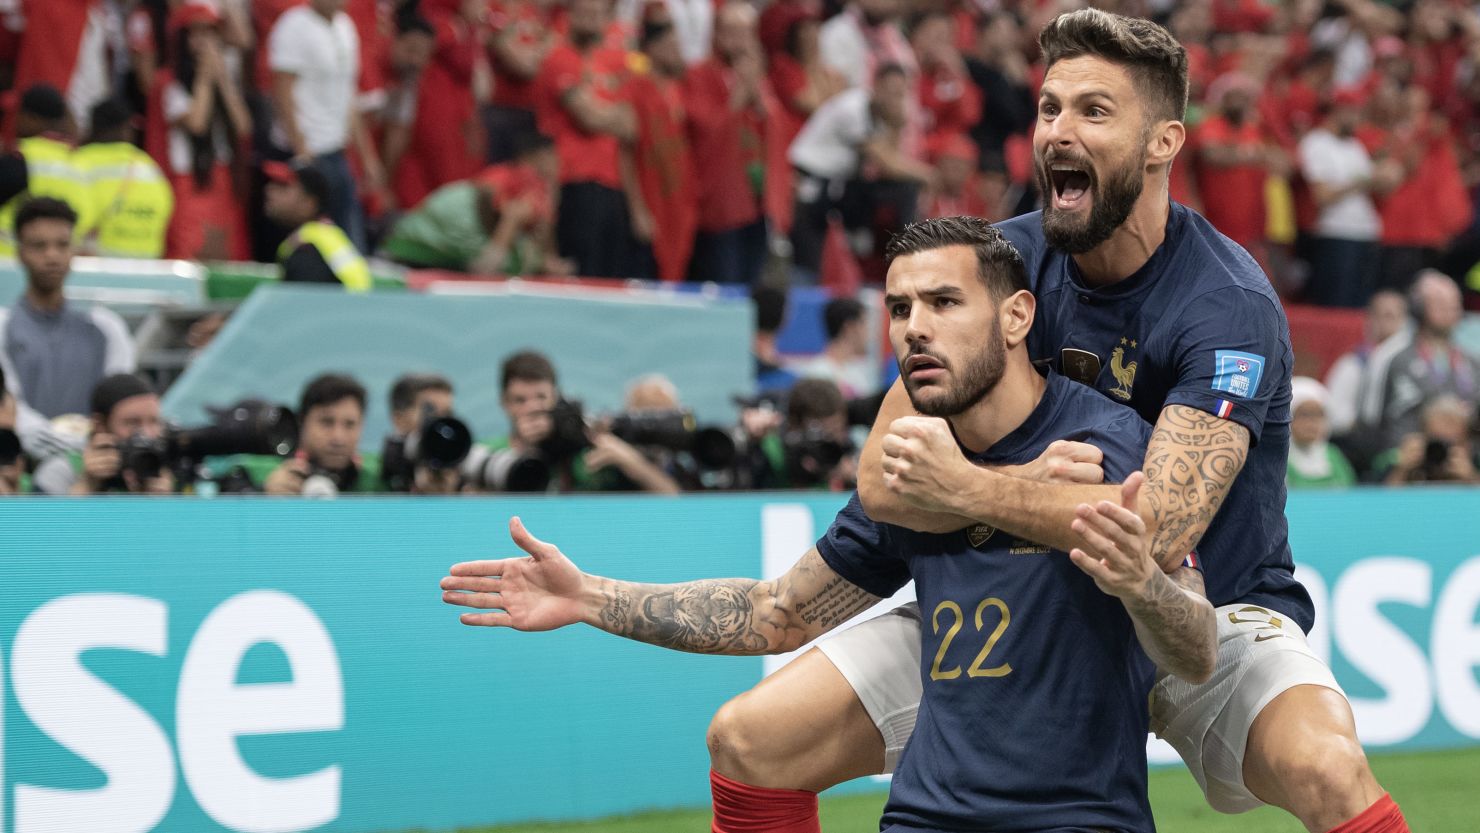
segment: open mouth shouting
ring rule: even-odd
[[[1074,211],[1087,204],[1093,185],[1092,168],[1082,163],[1067,161],[1055,161],[1047,163],[1048,177],[1052,192],[1052,205],[1054,209],[1062,211]]]

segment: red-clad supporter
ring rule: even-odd
[[[1259,89],[1254,78],[1236,73],[1222,76],[1211,85],[1209,91],[1209,115],[1196,129],[1194,167],[1204,215],[1217,229],[1262,260],[1266,226],[1265,184],[1270,172],[1268,164],[1272,152],[1254,106]]]
[[[910,41],[920,67],[917,89],[918,100],[926,115],[927,140],[935,140],[941,136],[967,131],[977,124],[982,115],[982,94],[972,79],[960,52],[956,49],[953,18],[941,12],[927,12],[916,16],[911,23]]]
[[[85,135],[92,106],[110,96],[112,79],[108,45],[108,10],[100,0],[22,0],[20,14],[13,22],[22,24],[11,84],[13,90],[23,90],[39,83],[58,88],[64,95],[77,135]],[[4,129],[8,138],[14,137],[14,118],[7,118]]]
[[[399,203],[414,206],[432,191],[446,183],[467,178],[481,168],[486,151],[481,122],[478,115],[474,79],[484,55],[483,43],[486,0],[424,0],[423,11],[437,34],[431,61],[422,72],[410,143],[395,172],[395,190]]]
[[[626,53],[605,41],[609,25],[609,0],[570,0],[567,36],[548,53],[537,80],[536,107],[541,130],[555,137],[559,157],[561,189],[556,235],[559,254],[574,262],[578,274],[596,277],[620,277],[633,260],[629,218],[619,165],[619,142],[636,137],[635,120],[628,102]]]
[[[754,8],[741,0],[732,0],[720,8],[716,21],[713,57],[689,71],[684,81],[684,100],[689,122],[689,135],[697,169],[703,173],[698,184],[698,233],[689,274],[693,280],[751,283],[759,278],[768,250],[763,205],[766,152],[767,88]]]
[[[304,4],[307,0],[251,0],[251,24],[256,42],[264,47],[268,44],[271,33],[279,18],[290,9]],[[273,73],[269,63],[269,48],[259,48],[255,55],[255,65],[253,69],[255,77],[254,85],[257,90],[270,91],[273,85]]]
[[[682,85],[685,64],[675,28],[664,19],[644,23],[639,40],[641,54],[636,57],[630,93],[637,124],[637,137],[630,150],[633,179],[625,184],[634,233],[638,243],[638,277],[654,277],[670,282],[683,280],[687,274],[697,229],[696,173],[687,135]]]
[[[779,2],[767,8],[761,15],[762,44],[767,49],[768,79],[777,104],[773,138],[768,144],[768,154],[774,158],[767,171],[767,213],[779,234],[788,234],[791,226],[794,172],[785,154],[806,120],[820,104],[847,88],[847,83],[843,76],[822,61],[819,45],[820,17],[803,3]]]
[[[490,9],[490,27],[493,33],[489,43],[493,80],[493,92],[488,116],[489,160],[496,163],[511,158],[515,144],[520,138],[536,131],[536,80],[545,57],[556,42],[553,24],[556,0],[495,0]]]
[[[384,106],[389,80],[386,73],[387,53],[390,47],[389,22],[382,19],[380,4],[375,0],[347,0],[345,11],[355,26],[360,43],[360,72],[358,81],[359,101],[362,111],[378,113]]]
[[[935,185],[923,194],[922,219],[928,219],[963,215],[998,220],[997,211],[984,198],[976,175],[979,152],[974,142],[962,134],[948,134],[939,138],[932,147],[936,174]]]
[[[436,41],[436,31],[415,7],[405,6],[395,16],[394,25],[396,33],[385,55],[387,86],[385,104],[379,115],[381,158],[387,171],[396,171],[410,144],[419,98],[421,76],[430,63]]]
[[[946,12],[953,23],[953,46],[962,55],[970,54],[975,50],[986,11],[976,0],[953,0],[946,4]]]
[[[1376,198],[1382,225],[1379,287],[1406,291],[1417,273],[1438,266],[1441,250],[1470,223],[1473,213],[1444,120],[1431,114],[1428,93],[1418,85],[1404,90],[1390,81],[1382,82],[1371,102],[1371,119],[1359,128],[1357,135],[1374,159],[1391,161],[1401,179],[1394,188]]]
[[[1443,0],[1420,0],[1412,9],[1407,44],[1407,55],[1413,63],[1414,82],[1424,87],[1439,110],[1449,113],[1461,97],[1457,80],[1460,66],[1465,60],[1471,47],[1480,37],[1480,22],[1469,7]]]
[[[168,128],[165,167],[174,186],[176,204],[166,241],[167,256],[175,258],[223,260],[247,258],[249,247],[243,202],[234,185],[233,164],[252,131],[252,119],[236,77],[227,69],[220,17],[213,6],[195,1],[177,8],[171,17],[173,67],[157,73],[163,119]]]
[[[869,87],[881,66],[895,65],[904,69],[911,82],[918,76],[918,65],[912,48],[900,30],[899,23],[903,5],[902,0],[855,0],[823,24],[819,37],[823,61],[844,76],[851,87]]]

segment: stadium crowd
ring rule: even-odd
[[[998,221],[1036,208],[1038,191],[1029,142],[1042,70],[1034,35],[1075,0],[827,0],[403,0],[0,0],[0,105],[7,154],[0,156],[0,255],[20,259],[28,290],[0,318],[0,367],[8,377],[0,428],[0,491],[176,491],[203,477],[224,487],[290,494],[319,488],[426,491],[548,489],[851,488],[858,426],[869,424],[886,377],[867,357],[871,335],[851,287],[882,278],[884,241],[915,219],[966,213]],[[1254,254],[1284,299],[1367,310],[1366,339],[1323,380],[1297,379],[1289,482],[1294,486],[1480,480],[1473,438],[1480,367],[1454,337],[1466,306],[1480,307],[1480,16],[1459,2],[1129,0],[1098,5],[1163,21],[1188,48],[1192,82],[1188,145],[1172,170],[1172,193]],[[194,457],[165,441],[156,392],[139,376],[127,328],[106,310],[68,308],[61,296],[73,251],[101,256],[278,262],[284,278],[370,288],[369,254],[410,266],[492,275],[531,274],[711,281],[750,285],[758,316],[754,353],[764,399],[746,403],[739,425],[699,430],[666,379],[633,380],[623,414],[598,419],[569,410],[549,359],[529,351],[505,358],[500,382],[510,435],[476,442],[454,416],[449,380],[411,373],[387,392],[397,426],[378,460],[356,455],[367,393],[354,379],[328,373],[308,385],[295,407],[294,458],[230,459],[213,470],[171,468]],[[825,312],[826,352],[800,364],[775,352],[788,285],[818,283],[842,290]],[[267,402],[229,409],[221,424],[285,431]],[[438,436],[463,456],[421,466]],[[60,414],[90,414],[88,427],[67,434],[52,423]]]

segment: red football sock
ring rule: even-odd
[[[1394,802],[1389,794],[1384,794],[1378,801],[1357,816],[1332,829],[1329,833],[1410,833],[1407,823],[1398,805]]]
[[[821,833],[817,794],[809,791],[765,788],[747,785],[730,779],[711,770],[711,782],[714,815],[712,833]]]

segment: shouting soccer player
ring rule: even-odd
[[[1147,21],[1086,9],[1058,16],[1039,36],[1046,66],[1033,145],[1044,210],[1000,226],[1023,255],[1041,309],[1028,342],[1031,356],[1133,408],[1156,426],[1145,458],[1146,496],[1142,506],[1156,560],[1169,567],[1195,549],[1202,559],[1208,597],[1218,608],[1220,656],[1214,678],[1197,686],[1164,673],[1152,694],[1151,726],[1178,750],[1215,810],[1236,814],[1267,803],[1291,812],[1313,833],[1391,833],[1409,830],[1400,810],[1373,778],[1357,738],[1350,706],[1330,672],[1305,643],[1314,616],[1310,597],[1294,579],[1284,511],[1292,355],[1283,309],[1254,260],[1194,212],[1168,200],[1168,172],[1184,142],[1188,76],[1186,52],[1164,29]],[[920,657],[899,648],[920,643],[897,632],[918,627],[918,613],[878,617],[823,643],[722,708],[710,728],[714,771],[743,786],[716,798],[718,831],[818,831],[814,792],[850,778],[889,770],[912,729],[921,700]],[[863,455],[859,492],[870,517],[918,530],[941,531],[985,523],[1007,534],[1066,550],[1079,544],[1069,525],[1078,505],[1114,496],[1114,487],[1048,485],[958,463],[942,426],[915,418],[898,385],[888,397]]]
[[[1030,363],[1026,344],[1036,311],[1022,260],[1002,234],[980,219],[949,218],[912,225],[890,242],[886,302],[891,340],[913,407],[940,431],[942,455],[964,465],[1020,465],[1036,460],[1053,441],[1080,437],[1101,447],[1106,474],[1127,479],[1117,502],[1080,507],[1072,524],[1086,532],[1086,546],[1067,554],[985,527],[934,535],[870,521],[856,495],[813,549],[777,581],[707,580],[675,585],[642,585],[585,575],[553,546],[533,538],[515,518],[510,533],[529,557],[457,564],[442,582],[446,602],[495,611],[463,615],[466,624],[542,630],[583,622],[618,635],[684,651],[754,655],[791,651],[898,590],[912,578],[933,627],[900,652],[927,658],[914,673],[925,682],[914,738],[902,756],[882,822],[886,831],[1154,830],[1146,790],[1147,699],[1158,667],[1195,681],[1208,678],[1216,658],[1212,606],[1202,594],[1202,574],[1186,565],[1169,577],[1153,558],[1136,505],[1149,427],[1134,411],[1060,375],[1041,376]],[[743,786],[715,774],[715,794],[744,796]]]

